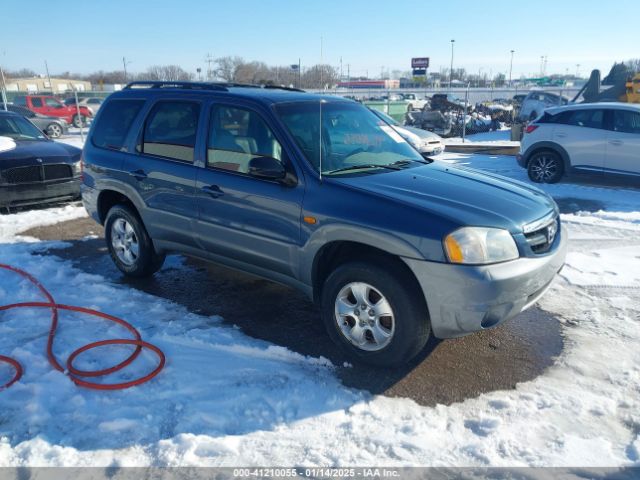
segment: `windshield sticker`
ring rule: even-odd
[[[406,143],[404,139],[391,127],[387,125],[379,127],[390,137],[396,142],[399,143]]]

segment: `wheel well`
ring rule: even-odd
[[[137,210],[128,197],[118,192],[110,190],[104,190],[99,195],[97,204],[98,206],[98,212],[101,224],[104,224],[107,215],[110,209],[115,205],[120,204],[124,204],[128,205],[137,212]]]
[[[369,261],[384,262],[387,267],[395,269],[400,272],[413,282],[413,286],[421,292],[419,284],[417,279],[409,267],[396,255],[391,254],[381,249],[369,245],[356,242],[346,241],[335,241],[327,244],[318,251],[314,259],[312,273],[314,302],[319,302],[325,280],[335,269],[344,263],[358,261]]]

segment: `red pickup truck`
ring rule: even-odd
[[[15,97],[13,101],[14,104],[28,108],[30,110],[44,115],[62,118],[75,127],[80,127],[86,125],[92,117],[92,112],[85,106],[80,106],[80,116],[76,106],[67,106],[51,95],[24,95]]]

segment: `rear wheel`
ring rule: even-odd
[[[74,115],[72,119],[72,123],[74,127],[78,128],[82,127],[86,125],[86,117],[83,115],[76,115],[78,114]]]
[[[533,154],[529,161],[527,170],[529,178],[534,182],[539,183],[556,183],[559,181],[563,174],[564,169],[561,157],[556,153],[548,150]]]
[[[426,344],[430,331],[430,324],[426,307],[422,293],[414,284],[414,280],[390,261],[379,265],[361,262],[343,264],[328,276],[322,292],[322,317],[329,336],[336,343],[350,356],[366,363],[386,367],[393,367],[405,363],[415,356]]]
[[[63,130],[61,126],[56,123],[52,123],[47,126],[46,130],[47,134],[50,138],[58,138],[62,136]]]
[[[133,209],[126,205],[116,205],[109,210],[105,224],[105,237],[111,258],[115,264],[124,274],[134,277],[143,277],[150,276],[161,268],[164,262],[165,256],[155,252],[152,241],[140,219]]]

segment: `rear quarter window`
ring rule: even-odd
[[[92,142],[95,147],[117,150],[121,150],[125,146],[126,138],[132,124],[145,102],[144,100],[112,100],[102,107],[99,117],[93,131]]]

